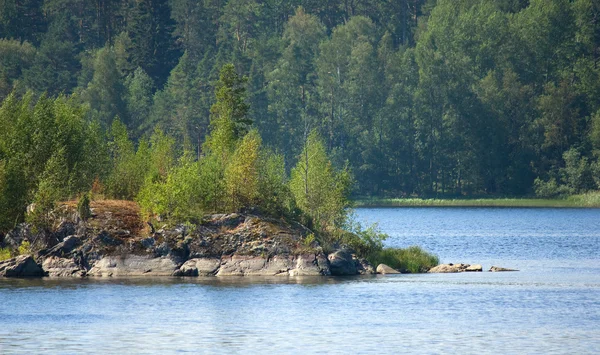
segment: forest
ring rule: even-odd
[[[0,126],[0,183],[2,208],[22,211],[32,200],[44,201],[45,185],[64,184],[62,194],[72,196],[94,188],[111,197],[143,200],[151,189],[148,184],[168,184],[186,171],[180,167],[222,163],[209,143],[215,136],[220,88],[238,90],[226,113],[236,122],[231,132],[248,147],[257,144],[270,154],[257,153],[272,178],[291,179],[309,141],[319,142],[335,170],[356,196],[402,197],[521,196],[555,197],[595,190],[600,187],[600,3],[594,0],[202,0],[0,0]],[[219,181],[234,190],[235,183],[201,177],[199,183]],[[229,202],[238,204],[243,192],[231,192]],[[11,224],[17,213],[4,216],[3,225]],[[237,146],[230,145],[224,157],[231,158]],[[217,200],[204,195],[206,205]]]

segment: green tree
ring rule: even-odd
[[[216,102],[211,108],[211,133],[207,138],[204,146],[208,151],[221,157],[225,157],[232,153],[236,146],[237,141],[246,134],[252,122],[247,116],[249,105],[245,102],[246,96],[246,90],[245,85],[247,81],[247,77],[240,77],[235,71],[235,67],[231,64],[227,64],[221,70],[220,79],[217,84],[216,93]]]
[[[339,171],[334,168],[326,153],[325,146],[316,131],[312,131],[308,136],[305,145],[296,165],[291,171],[290,188],[298,207],[312,220],[316,228],[326,235],[335,236],[339,229],[346,220],[349,204],[348,195],[352,180],[347,169]]]

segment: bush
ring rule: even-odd
[[[362,225],[354,220],[352,216],[350,216],[344,228],[347,232],[342,235],[341,243],[347,245],[353,249],[358,257],[367,259],[379,253],[383,248],[383,242],[387,239],[388,235],[380,231],[377,224],[373,224],[365,229],[363,229]]]
[[[417,273],[427,272],[431,268],[439,264],[439,258],[431,253],[425,251],[417,246],[412,246],[405,249],[393,248],[386,248],[372,255],[368,260],[374,265],[385,264],[402,272]]]
[[[84,193],[81,197],[78,202],[77,209],[79,216],[83,221],[86,221],[91,215],[90,202],[90,198],[88,193]]]
[[[21,244],[18,248],[18,254],[21,255],[29,254],[31,250],[31,245],[29,241],[23,240]]]
[[[0,261],[2,261],[7,260],[11,258],[11,253],[10,249],[6,247],[7,248],[0,248]]]

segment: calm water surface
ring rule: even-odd
[[[521,272],[509,273],[439,274],[333,278],[206,278],[188,279],[166,278],[144,279],[38,280],[0,280],[0,354],[157,353],[316,353],[358,353],[563,354],[594,354],[600,351],[600,210],[547,209],[391,208],[387,209],[359,209],[356,216],[362,221],[379,222],[381,228],[391,236],[386,245],[400,247],[418,244],[439,255],[442,262],[482,263],[485,269],[495,265],[519,268]]]

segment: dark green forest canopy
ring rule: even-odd
[[[0,99],[34,93],[27,101],[36,108],[31,112],[12,104],[4,109],[23,112],[22,122],[35,121],[35,112],[46,110],[55,117],[49,128],[60,138],[66,121],[82,142],[79,150],[65,151],[72,143],[58,140],[47,149],[19,146],[17,134],[2,143],[0,174],[4,188],[14,192],[53,178],[53,170],[67,169],[74,176],[90,161],[78,157],[96,152],[93,140],[108,139],[111,158],[125,157],[153,146],[149,137],[157,127],[165,133],[155,144],[171,142],[177,151],[193,151],[197,160],[210,127],[211,107],[215,102],[215,88],[222,66],[232,62],[246,87],[247,119],[259,131],[263,145],[280,154],[289,173],[302,151],[309,131],[317,130],[336,167],[348,166],[356,181],[356,195],[389,196],[541,195],[546,196],[577,193],[598,188],[600,173],[600,2],[593,0],[350,0],[203,0],[0,0]],[[35,156],[37,148],[49,157],[31,166],[40,177],[22,179],[11,153]],[[133,186],[101,180],[117,196],[132,198],[141,180],[132,176]],[[85,122],[74,119],[64,110],[73,110],[70,100],[84,105]],[[127,164],[143,164],[142,159],[121,162],[120,168],[133,175]],[[80,182],[75,179],[63,187],[74,192]],[[33,196],[19,195],[24,202],[33,200]],[[51,101],[62,94],[71,98]],[[97,163],[115,167],[114,161]],[[45,92],[49,99],[36,100]]]

